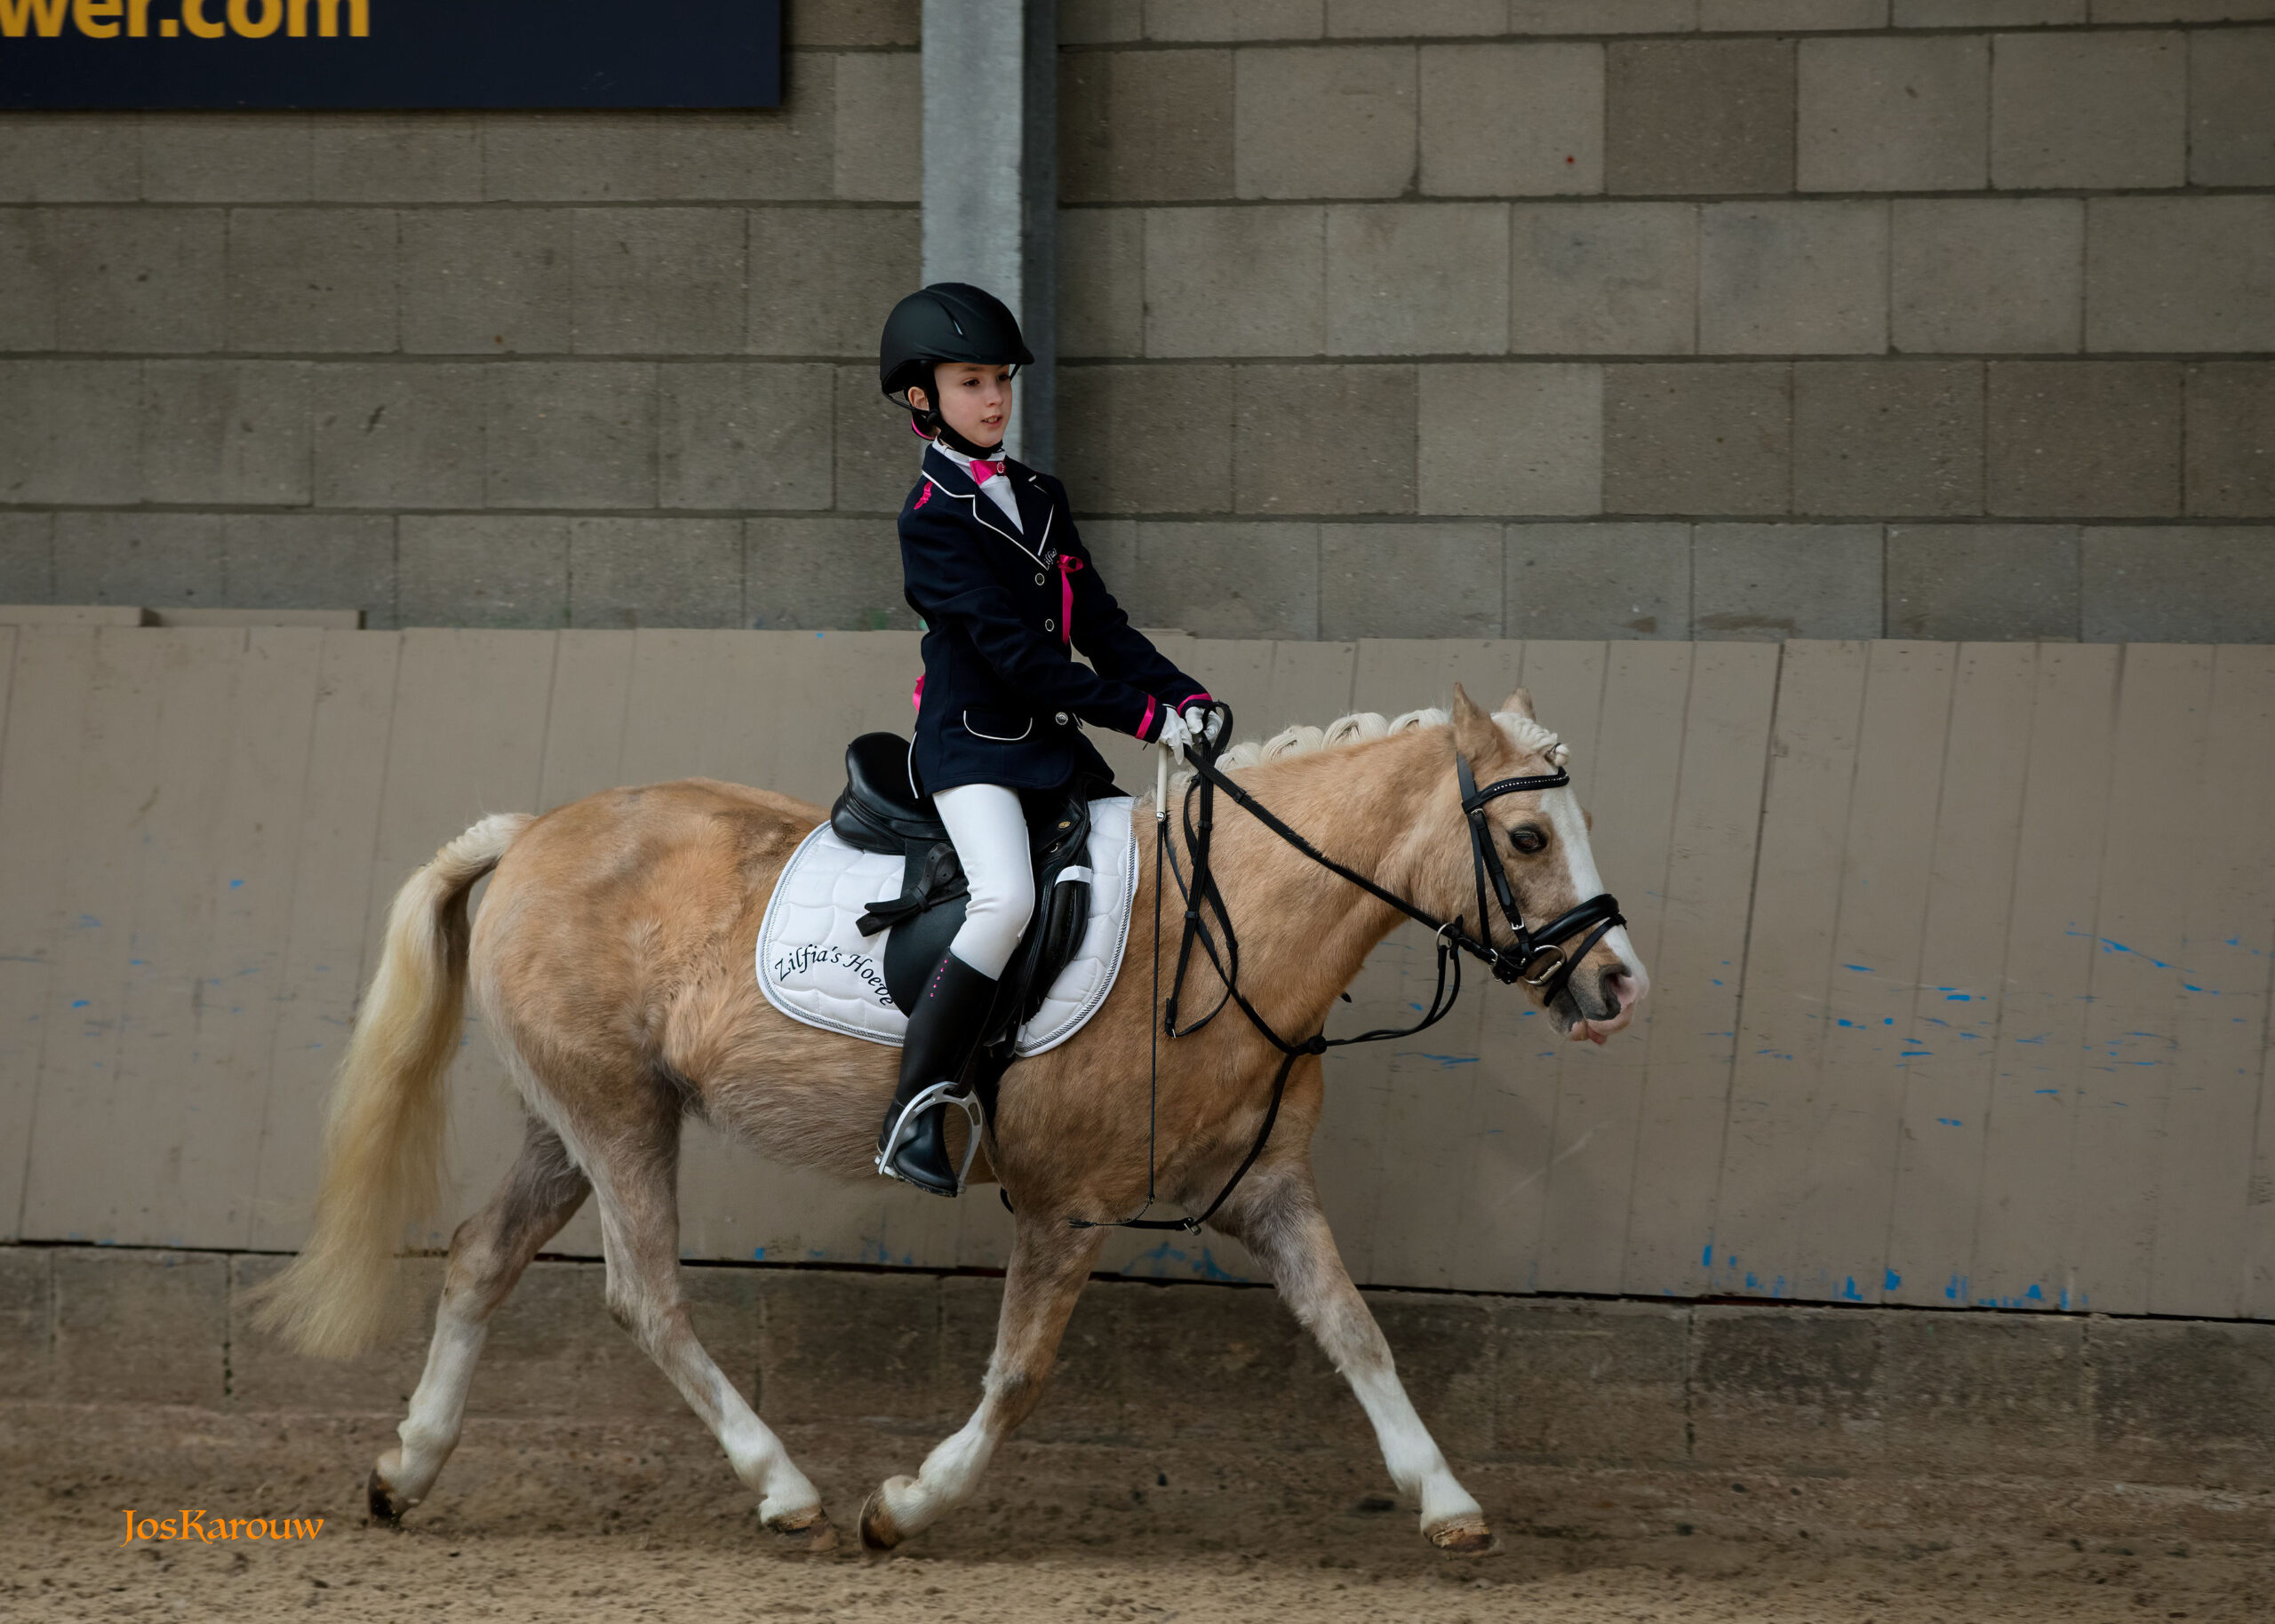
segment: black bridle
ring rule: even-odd
[[[1145,1207],[1133,1219],[1100,1222],[1069,1219],[1071,1228],[1112,1227],[1196,1231],[1222,1206],[1266,1148],[1295,1061],[1334,1047],[1410,1037],[1433,1025],[1449,1013],[1461,993],[1460,954],[1478,958],[1505,984],[1522,982],[1550,1003],[1565,991],[1577,967],[1610,930],[1624,923],[1615,897],[1600,893],[1536,930],[1528,927],[1504,866],[1495,851],[1486,807],[1502,795],[1564,787],[1571,782],[1565,770],[1502,779],[1480,788],[1466,757],[1457,749],[1456,768],[1475,864],[1479,920],[1474,936],[1460,917],[1443,920],[1319,850],[1216,765],[1217,749],[1197,742],[1186,753],[1195,780],[1188,784],[1179,815],[1193,869],[1190,881],[1178,867],[1163,818],[1156,818],[1155,974],[1158,998],[1161,873],[1174,875],[1186,907],[1177,964],[1159,1032],[1175,1039],[1201,1031],[1231,1002],[1282,1055],[1264,1121],[1247,1155],[1205,1211],[1182,1219],[1148,1220],[1143,1215],[1156,1201],[1150,1130],[1148,1190]],[[1212,864],[1214,797],[1220,791],[1300,854],[1433,931],[1437,958],[1435,991],[1420,1020],[1406,1028],[1376,1030],[1331,1039],[1321,1031],[1297,1042],[1284,1039],[1262,1015],[1239,987],[1239,944]],[[1196,942],[1225,984],[1225,995],[1206,1015],[1181,1028],[1177,1013]],[[1512,939],[1499,948],[1492,944],[1488,894],[1500,909]],[[1218,701],[1209,708],[1222,718],[1216,737],[1231,736],[1231,708]],[[1222,950],[1203,917],[1213,912]],[[1565,947],[1576,935],[1583,938],[1577,950]]]

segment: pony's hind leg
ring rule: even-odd
[[[1268,1270],[1283,1301],[1346,1379],[1371,1422],[1394,1485],[1418,1503],[1422,1532],[1437,1548],[1459,1554],[1481,1554],[1495,1547],[1482,1509],[1455,1477],[1401,1385],[1387,1341],[1345,1271],[1305,1164],[1295,1162],[1258,1167],[1214,1223],[1241,1241]]]
[[[428,1357],[405,1419],[397,1429],[401,1445],[381,1455],[367,1485],[373,1518],[392,1523],[425,1497],[459,1441],[468,1385],[485,1338],[490,1317],[510,1292],[538,1250],[568,1222],[591,1188],[553,1130],[532,1118],[528,1121],[523,1147],[506,1181],[486,1206],[461,1224],[453,1235]]]
[[[970,1496],[998,1444],[1030,1413],[1039,1401],[1065,1327],[1103,1242],[1104,1230],[1072,1230],[1061,1223],[1018,1217],[994,1347],[985,1378],[983,1400],[964,1428],[932,1449],[915,1478],[894,1477],[864,1505],[859,1524],[863,1543],[874,1549],[888,1549],[928,1526]]]

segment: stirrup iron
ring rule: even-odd
[[[950,1079],[927,1086],[917,1093],[900,1111],[874,1160],[875,1170],[884,1177],[908,1182],[892,1164],[894,1157],[911,1134],[916,1118],[934,1105],[954,1105],[966,1115],[969,1129],[966,1150],[957,1172],[954,1194],[960,1197],[966,1188],[969,1174],[985,1130],[985,1110],[975,1089]],[[954,1091],[961,1086],[965,1091],[960,1094]]]

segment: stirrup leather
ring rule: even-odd
[[[955,1106],[966,1115],[969,1127],[967,1148],[956,1174],[955,1195],[962,1196],[985,1128],[985,1111],[976,1090],[967,1087],[962,1095],[954,1091],[962,1085],[953,1079],[934,1083],[919,1091],[899,1112],[874,1164],[880,1175],[908,1182],[892,1164],[895,1156],[911,1134],[916,1118],[934,1105]]]

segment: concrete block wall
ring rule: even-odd
[[[913,441],[875,394],[873,346],[881,314],[920,277],[919,0],[793,0],[784,107],[746,114],[0,115],[0,601],[362,609],[369,625],[906,626],[890,522],[913,475]]]
[[[2259,641],[2275,636],[2275,3],[2266,0],[1446,0],[1382,4],[1070,0],[1064,8],[1061,453],[1072,492],[1128,561],[1138,618],[1215,636],[1873,637]]]
[[[1066,0],[1063,9],[1060,460],[1107,574],[1140,622],[1230,637],[1859,637],[2257,640],[2275,633],[2275,0]],[[905,626],[891,526],[914,459],[870,371],[881,314],[920,275],[917,0],[791,0],[788,104],[754,115],[0,115],[0,601],[363,608],[371,625]]]
[[[1457,1467],[1489,1461],[1621,1468],[1772,1470],[1788,1476],[2093,1478],[2262,1493],[2275,1485],[2275,1326],[2268,1324],[1760,1305],[1706,1305],[1376,1291],[1366,1294],[1419,1412]],[[399,1415],[422,1365],[441,1259],[404,1266],[422,1312],[387,1344],[347,1365],[298,1358],[251,1331],[244,1294],[283,1265],[276,1256],[96,1248],[0,1246],[0,1399]],[[1345,1382],[1268,1290],[1097,1282],[1076,1306],[1049,1396],[1020,1436],[1043,1444],[1372,1453],[1372,1436]],[[954,1429],[975,1405],[999,1315],[1000,1278],[755,1267],[689,1267],[683,1272],[697,1333],[729,1375],[777,1426],[860,1419],[927,1441]],[[600,1263],[537,1262],[494,1319],[471,1403],[475,1416],[580,1418],[683,1415],[683,1401],[604,1310]]]

